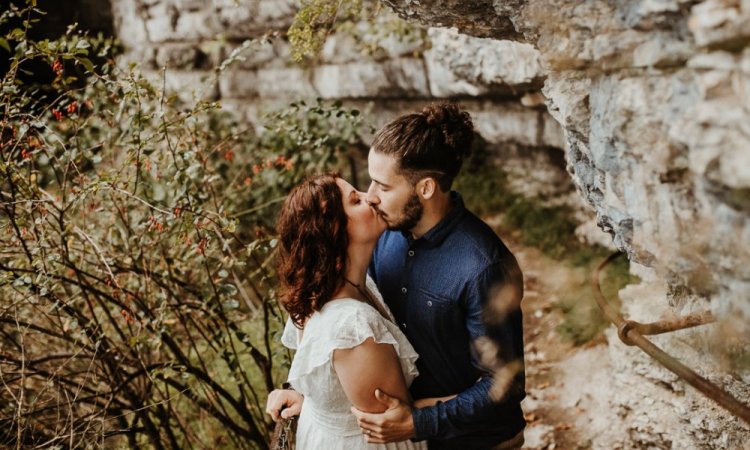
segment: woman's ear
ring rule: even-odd
[[[417,192],[419,196],[426,200],[430,200],[435,193],[437,188],[437,184],[435,179],[431,177],[427,177],[420,180],[417,184]]]

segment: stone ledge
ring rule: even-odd
[[[252,98],[259,97],[275,99],[291,99],[316,97],[318,93],[309,79],[307,71],[297,68],[264,69],[254,70],[233,69],[221,75],[219,82],[219,89],[221,98]]]
[[[426,97],[430,95],[427,85],[427,80],[423,60],[414,58],[400,58],[379,63],[373,62],[365,62],[337,65],[324,65],[314,69],[313,84],[323,98],[329,99],[338,98],[400,98],[409,97],[413,98]]]
[[[455,27],[462,33],[473,36],[500,39],[524,40],[524,36],[517,29],[509,18],[496,13],[494,3],[498,3],[497,0],[477,0],[473,1],[453,0],[423,0],[419,1],[407,0],[383,0],[384,3],[391,7],[399,16],[408,21],[417,21],[428,26],[438,26]]]

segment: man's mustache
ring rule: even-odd
[[[384,213],[375,205],[370,204],[370,207],[374,209],[376,213],[377,214],[381,217],[385,218],[385,213]]]

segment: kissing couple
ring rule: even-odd
[[[514,256],[489,226],[465,208],[461,195],[450,188],[470,152],[474,134],[471,116],[453,103],[428,104],[421,112],[404,115],[387,124],[376,135],[367,158],[371,185],[363,193],[335,174],[316,175],[294,188],[283,205],[278,222],[280,299],[289,316],[281,342],[296,352],[287,378],[293,389],[274,390],[268,397],[267,411],[275,421],[299,415],[296,441],[297,449],[514,449],[522,447],[525,422],[520,404],[525,395],[521,304],[523,277]],[[500,398],[492,393],[493,374],[475,346],[476,340],[489,336],[498,348],[499,363],[521,366]],[[492,292],[515,291],[514,307],[490,328],[484,319]]]

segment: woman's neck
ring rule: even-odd
[[[362,293],[366,288],[366,280],[367,272],[374,247],[374,243],[366,245],[356,245],[352,244],[349,246],[347,266],[344,275],[345,281],[341,287],[333,296],[333,298],[354,298],[366,301]]]

